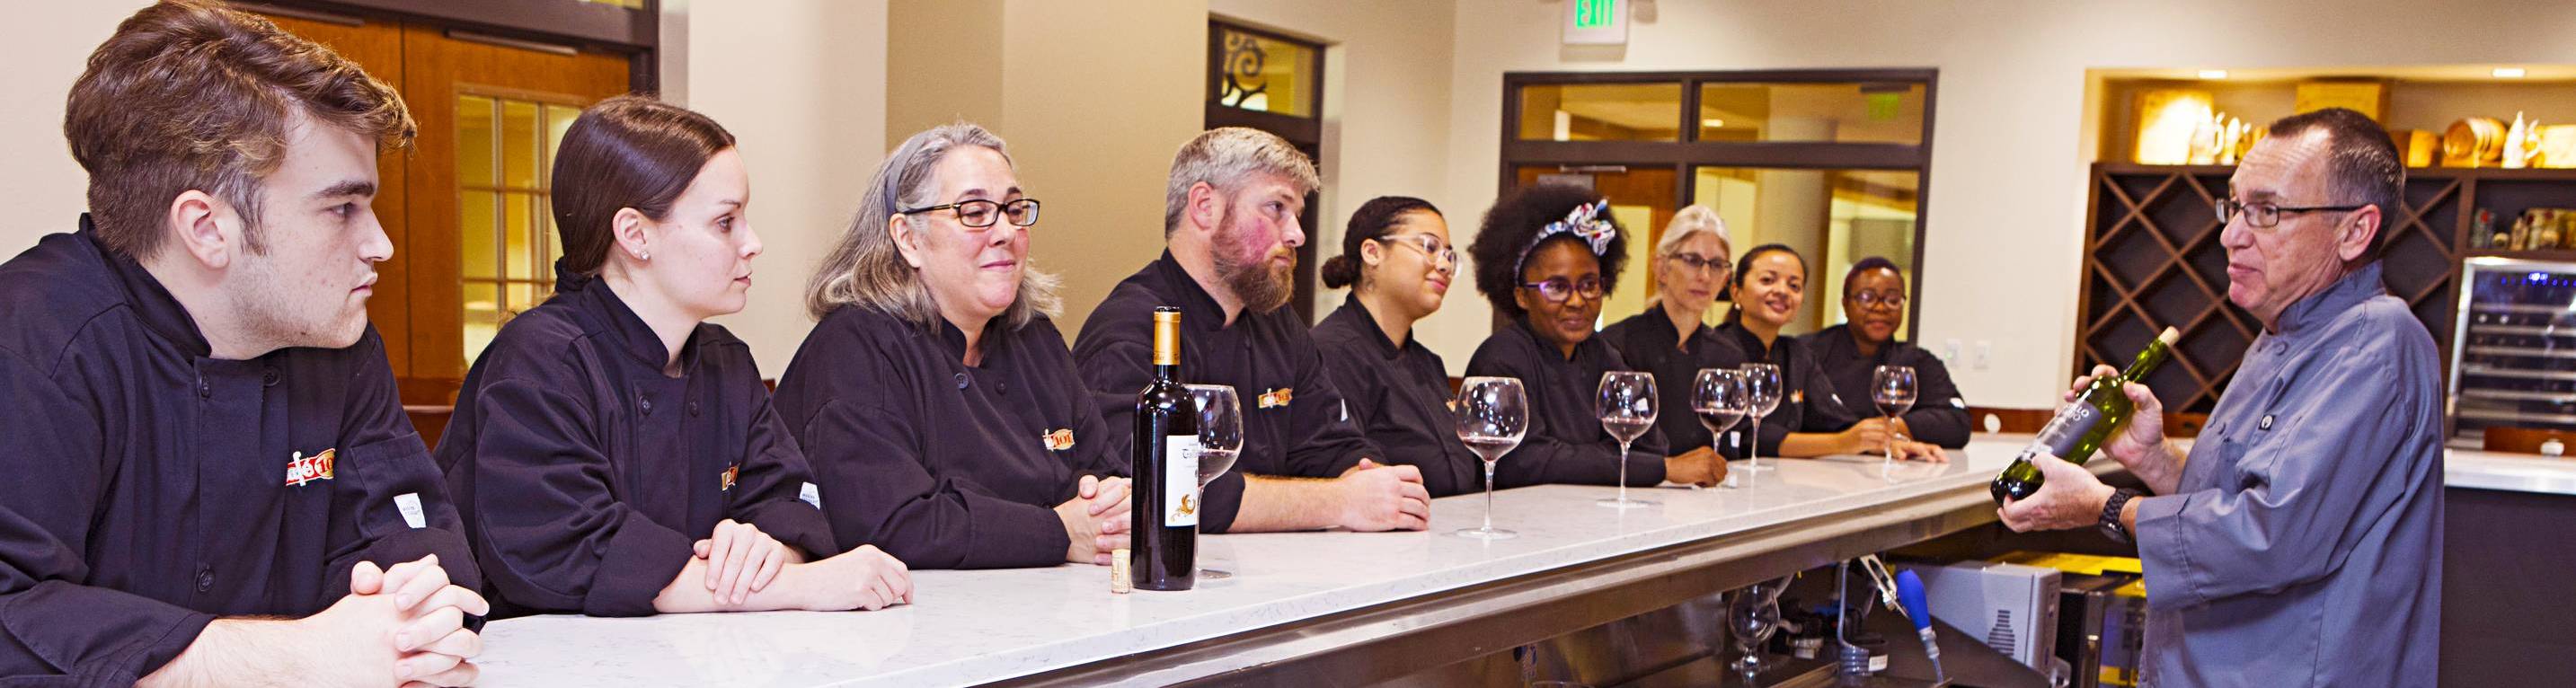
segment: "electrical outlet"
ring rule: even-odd
[[[1989,369],[1991,359],[1991,342],[1987,340],[1977,340],[1975,344],[1975,354],[1972,368],[1979,370]]]
[[[1955,338],[1945,339],[1939,356],[1946,365],[1957,365],[1960,359],[1962,350],[1962,341]]]

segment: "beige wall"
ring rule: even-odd
[[[1445,0],[1363,3],[1328,0],[1210,0],[1209,11],[1223,19],[1326,42],[1323,138],[1318,165],[1326,186],[1318,200],[1318,227],[1307,228],[1320,260],[1341,254],[1341,239],[1350,214],[1369,199],[1386,195],[1419,196],[1440,207],[1456,233],[1476,224],[1482,210],[1453,203],[1446,182],[1451,157],[1441,124],[1449,115],[1452,2]],[[1487,331],[1482,320],[1462,328],[1435,321],[1418,329],[1425,344],[1443,355],[1455,374]],[[1319,292],[1316,313],[1319,319],[1344,303],[1346,289]],[[1478,299],[1463,280],[1449,294],[1447,305]]]
[[[0,71],[0,189],[5,189],[13,210],[6,222],[0,222],[0,260],[30,248],[42,235],[75,230],[77,215],[85,210],[86,175],[70,155],[62,130],[65,102],[70,86],[81,72],[89,54],[113,32],[117,23],[147,3],[136,0],[32,3],[12,7],[10,21],[0,23],[0,45],[5,45],[10,67]]]
[[[1466,0],[1456,7],[1449,143],[1449,199],[1464,208],[1491,203],[1497,166],[1502,72],[1521,70],[1703,70],[1856,67],[1932,67],[1940,69],[1932,180],[1926,192],[1928,223],[1920,340],[1936,345],[1946,339],[1992,342],[1991,367],[1979,371],[1966,359],[1951,367],[1972,404],[2035,408],[2051,406],[2073,363],[2071,337],[2078,287],[2086,163],[2081,157],[2086,67],[2274,67],[2576,62],[2576,4],[2535,0],[2443,2],[2285,0],[2246,2],[2235,0],[1925,0],[1911,3],[1874,0],[1658,0],[1655,21],[1636,23],[1625,50],[1575,52],[1558,45],[1561,1]],[[1482,327],[1482,305],[1454,298],[1439,316],[1450,328]]]
[[[887,3],[883,0],[698,0],[665,6],[666,35],[681,38],[664,54],[665,96],[711,116],[736,135],[753,183],[752,223],[766,247],[756,263],[751,305],[741,313],[716,319],[751,345],[766,377],[782,372],[813,322],[804,313],[802,291],[817,261],[846,228],[859,192],[885,149]]]
[[[1062,275],[1065,311],[1058,324],[1071,340],[1087,315],[1115,284],[1160,254],[1163,189],[1173,151],[1201,130],[1207,6],[1199,1],[1082,3],[1041,0],[953,3],[930,0],[895,0],[891,13],[900,29],[889,46],[887,149],[917,130],[962,116],[976,120],[1008,140],[1024,189],[1046,203],[1042,222],[1031,230],[1031,265]]]

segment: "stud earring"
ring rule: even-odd
[[[650,255],[649,251],[647,252],[639,252],[637,256],[639,260],[650,260]]]

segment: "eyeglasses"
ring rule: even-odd
[[[2342,212],[2358,210],[2371,204],[2328,206],[2284,207],[2270,202],[2261,201],[2248,203],[2229,198],[2218,201],[2215,206],[2216,215],[2223,225],[2229,223],[2242,214],[2252,228],[2269,228],[2277,226],[2282,213],[2328,212]]]
[[[1411,234],[1391,235],[1377,238],[1376,241],[1411,246],[1424,252],[1426,256],[1434,259],[1436,268],[1454,273],[1460,257],[1454,247],[1446,245],[1437,236],[1417,233]]]
[[[1040,205],[1038,199],[1022,198],[1004,202],[980,199],[975,199],[898,211],[898,214],[908,215],[941,210],[952,210],[956,220],[966,227],[975,228],[990,227],[1006,215],[1010,224],[1019,227],[1032,226],[1038,220]]]
[[[1692,269],[1719,275],[1726,275],[1730,270],[1730,266],[1723,258],[1707,258],[1697,254],[1676,252],[1664,256],[1667,260],[1677,261],[1682,265]]]
[[[1563,303],[1572,295],[1579,293],[1586,299],[1600,299],[1603,293],[1603,285],[1598,277],[1588,276],[1576,281],[1561,277],[1554,277],[1535,283],[1523,283],[1522,287],[1537,290],[1544,299],[1553,303]]]
[[[1901,293],[1891,291],[1887,292],[1857,291],[1852,296],[1859,306],[1866,308],[1875,307],[1883,307],[1889,309],[1901,309],[1907,301],[1907,297]]]

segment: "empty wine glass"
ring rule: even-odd
[[[1777,598],[1792,579],[1785,577],[1779,580],[1760,582],[1731,593],[1728,605],[1727,626],[1739,652],[1736,666],[1746,680],[1744,685],[1755,685],[1752,679],[1762,667],[1760,649],[1777,630],[1781,622]]]
[[[1739,368],[1744,374],[1749,404],[1747,412],[1752,417],[1752,431],[1748,443],[1747,453],[1749,458],[1743,470],[1757,472],[1771,470],[1770,466],[1763,465],[1758,461],[1761,419],[1776,410],[1783,395],[1781,375],[1777,365],[1765,363],[1748,363]]]
[[[1527,432],[1529,413],[1526,391],[1520,380],[1508,377],[1469,377],[1462,382],[1454,405],[1457,432],[1462,442],[1482,459],[1485,491],[1485,511],[1483,524],[1480,528],[1456,530],[1456,535],[1487,540],[1507,539],[1518,536],[1514,531],[1495,529],[1491,522],[1496,461],[1519,444]]]
[[[1596,502],[1605,507],[1625,509],[1649,506],[1655,502],[1628,498],[1626,480],[1629,447],[1635,439],[1651,429],[1658,415],[1655,381],[1650,373],[1631,371],[1610,371],[1604,373],[1597,390],[1596,415],[1610,434],[1620,442],[1620,453],[1614,458],[1619,462],[1618,497]]]
[[[1897,455],[1892,446],[1897,437],[1894,430],[1896,419],[1910,409],[1917,399],[1916,371],[1908,366],[1882,365],[1876,367],[1873,373],[1871,392],[1872,399],[1889,421],[1889,431],[1884,454],[1891,463]]]
[[[1236,461],[1244,441],[1244,431],[1238,395],[1234,387],[1223,385],[1190,384],[1185,387],[1198,411],[1197,423],[1200,446],[1197,480],[1202,494],[1207,484],[1230,469]],[[1201,568],[1196,576],[1201,579],[1223,579],[1232,577],[1230,572],[1215,569]]]
[[[1700,423],[1711,432],[1711,451],[1716,453],[1718,440],[1741,419],[1749,405],[1743,374],[1739,369],[1699,369],[1694,378],[1690,396],[1692,410]]]

